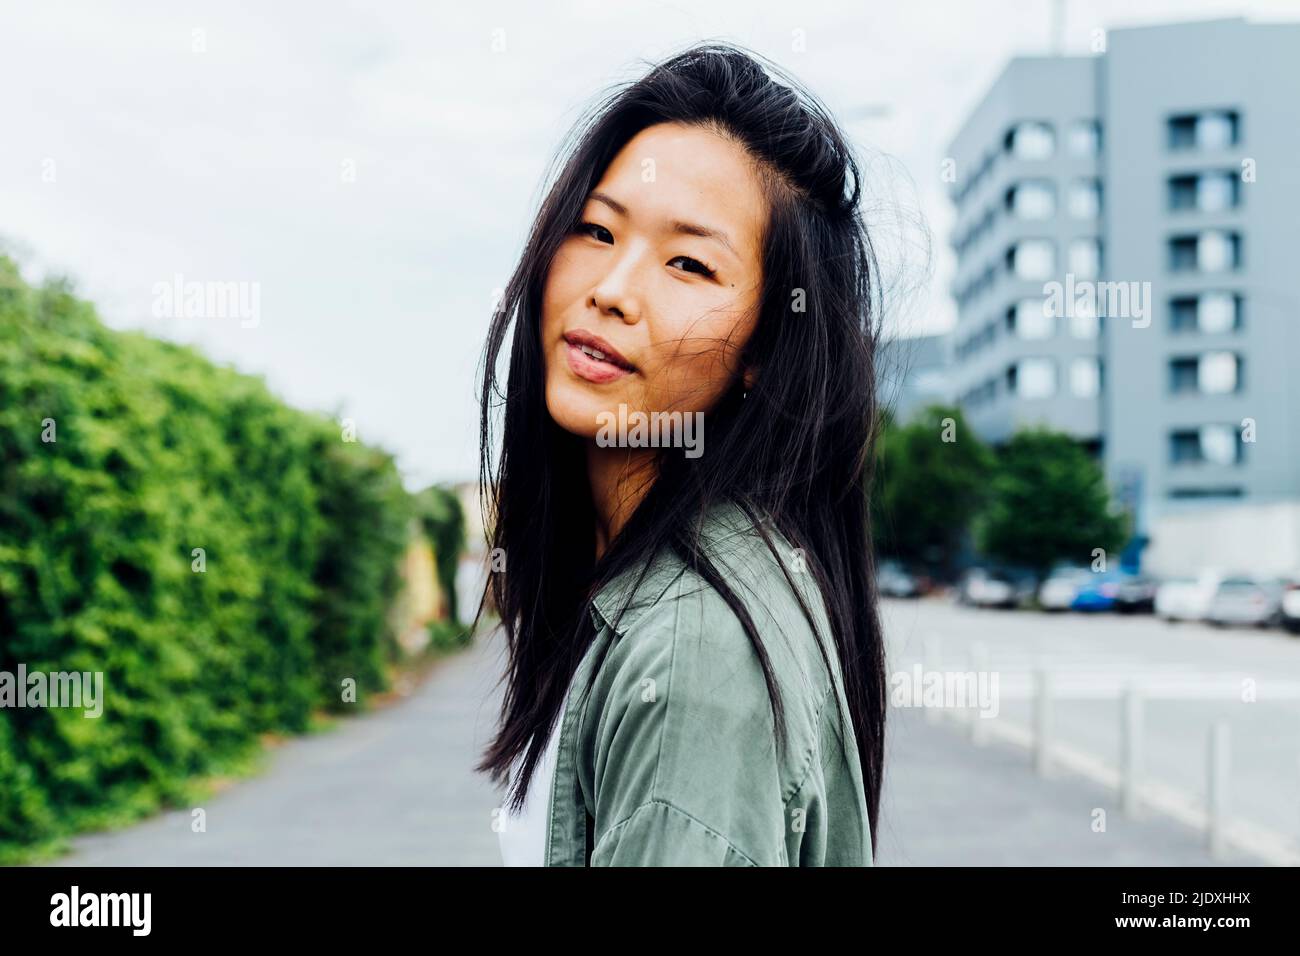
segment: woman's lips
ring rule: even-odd
[[[565,341],[569,367],[577,376],[593,383],[600,384],[611,382],[631,374],[631,370],[597,358],[584,352],[581,347]]]

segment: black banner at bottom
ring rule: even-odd
[[[918,946],[984,939],[985,944],[1022,937],[1049,942],[1105,938],[1184,941],[1193,934],[1225,943],[1247,939],[1294,938],[1297,873],[1283,868],[1144,868],[1110,869],[1040,868],[878,868],[761,875],[611,871],[595,873],[489,868],[71,868],[39,867],[0,869],[0,921],[6,943],[77,935],[77,942],[147,940],[209,944],[288,935],[296,942],[371,942],[404,931],[463,932],[479,925],[495,944],[513,928],[525,937],[546,926],[588,930],[596,919],[661,930],[683,923],[715,923],[722,932],[751,928],[762,933],[821,914],[804,928],[818,934],[871,925]]]

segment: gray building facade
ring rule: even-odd
[[[1022,425],[1040,423],[1069,432],[1102,454],[1113,489],[1136,514],[1139,532],[1161,514],[1216,502],[1300,500],[1300,294],[1292,278],[1300,245],[1300,131],[1294,99],[1300,88],[1300,26],[1225,20],[1110,31],[1105,52],[1091,56],[1013,59],[954,139],[957,273],[953,289],[960,317],[950,336],[953,392],[982,436],[997,443]]]

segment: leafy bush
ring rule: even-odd
[[[73,830],[117,807],[141,812],[184,797],[185,781],[250,751],[261,732],[302,732],[315,708],[341,709],[341,682],[354,678],[359,698],[386,685],[383,663],[394,649],[384,616],[398,585],[397,564],[415,511],[389,455],[344,439],[331,420],[285,407],[258,380],[212,364],[191,349],[109,329],[62,283],[29,288],[11,261],[0,256],[0,670],[103,672],[103,716],[88,719],[79,708],[0,708],[0,848]]]
[[[460,500],[452,490],[433,485],[416,495],[417,507],[423,528],[432,543],[437,567],[438,582],[448,604],[448,617],[451,622],[458,622],[457,579],[458,563],[466,543],[466,524]]]

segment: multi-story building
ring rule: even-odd
[[[959,261],[953,289],[960,319],[951,337],[952,385],[974,427],[988,440],[1000,442],[1021,425],[1044,422],[1094,444],[1101,439],[1098,323],[1078,317],[1064,323],[1044,314],[1044,285],[1070,271],[1095,278],[1100,265],[1100,204],[1098,192],[1101,147],[1096,94],[1096,62],[1089,58],[1038,57],[1013,59],[962,128],[950,150],[955,178],[953,194],[958,213],[953,242]]]
[[[1277,501],[1300,498],[1300,293],[1292,281],[1300,240],[1300,133],[1292,97],[1300,85],[1300,26],[1225,20],[1112,30],[1104,52],[1094,56],[1017,58],[1010,63],[952,141],[958,267],[953,289],[960,317],[950,337],[951,387],[977,430],[990,441],[1002,441],[1019,426],[1040,423],[1069,432],[1101,453],[1112,485],[1137,514],[1139,531],[1156,515],[1185,506],[1225,500]]]

